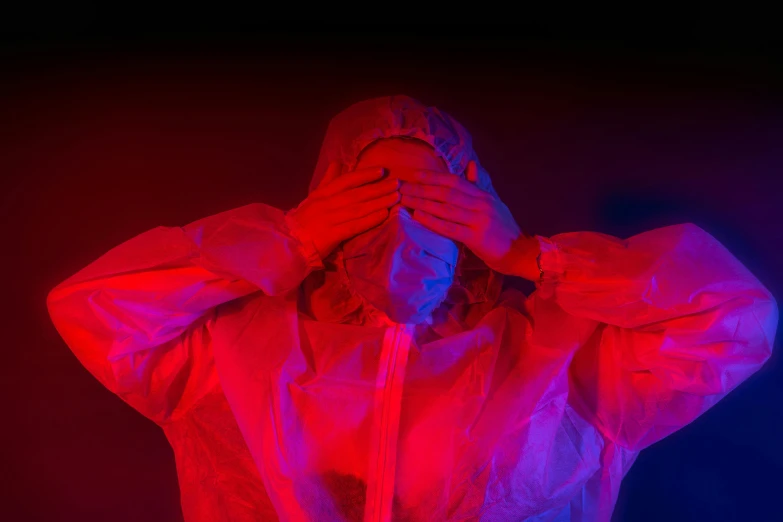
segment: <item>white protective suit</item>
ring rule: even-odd
[[[771,354],[778,319],[777,303],[763,285],[715,239],[692,223],[660,228],[624,240],[589,231],[538,238],[545,276],[529,298],[514,290],[501,291],[502,277],[462,249],[449,296],[429,319],[416,325],[389,323],[350,285],[341,248],[323,260],[286,212],[258,203],[210,216],[182,227],[158,227],[121,244],[53,289],[47,299],[51,318],[68,346],[99,381],[163,429],[176,456],[184,516],[188,522],[280,520],[291,521],[609,521],[622,479],[641,450],[692,421],[761,367]],[[407,136],[430,143],[455,175],[463,175],[467,162],[476,159],[468,133],[448,115],[405,96],[359,102],[336,117],[328,129],[311,187],[315,189],[331,161],[338,159],[351,168],[362,150],[379,138]],[[479,187],[493,191],[487,172],[480,168]]]

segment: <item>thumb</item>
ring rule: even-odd
[[[479,179],[477,166],[475,161],[471,160],[468,164],[466,170],[466,179],[472,183],[477,184]]]

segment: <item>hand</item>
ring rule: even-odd
[[[413,209],[413,217],[429,229],[451,239],[462,243],[494,270],[507,275],[515,275],[534,280],[538,277],[536,258],[538,254],[538,242],[533,238],[524,236],[506,205],[496,197],[477,187],[478,173],[476,163],[472,161],[468,165],[466,173],[467,181],[455,175],[424,171],[417,172],[411,182],[403,184],[400,190],[402,194],[401,205]]]
[[[335,161],[328,168],[322,183],[295,209],[291,211],[292,218],[309,234],[322,260],[329,255],[341,242],[382,223],[387,218],[390,207],[399,202],[401,196],[398,191],[399,181],[395,179],[383,179],[384,169],[380,167],[362,169],[341,175],[341,164]]]

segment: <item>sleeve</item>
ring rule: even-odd
[[[767,289],[718,241],[694,224],[683,224],[652,230],[624,240],[598,233],[584,232],[563,234],[539,239],[544,280],[537,282],[537,299],[547,299],[570,317],[595,321],[597,327],[576,352],[569,368],[573,391],[602,434],[625,449],[641,450],[694,420],[761,367],[771,355],[779,316],[776,301]]]
[[[183,227],[159,227],[148,231],[114,248],[51,290],[47,299],[49,314],[58,332],[83,365],[105,386],[147,417],[159,423],[179,417],[217,383],[210,342],[217,306],[255,292],[276,296],[296,289],[309,272],[323,266],[313,243],[283,211],[261,204],[252,204],[207,217]]]

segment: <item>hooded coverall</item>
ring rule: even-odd
[[[102,384],[162,428],[174,451],[186,521],[458,521],[609,521],[622,479],[641,450],[694,420],[762,366],[771,354],[778,318],[777,304],[767,289],[719,242],[694,224],[673,225],[623,239],[589,231],[538,237],[544,276],[530,296],[502,287],[502,277],[468,253],[461,257],[450,296],[426,322],[414,325],[384,323],[350,286],[340,252],[321,260],[307,234],[282,210],[254,203],[177,227],[157,227],[119,245],[50,291],[47,305],[56,329],[80,361]],[[405,136],[429,142],[455,175],[462,175],[468,161],[477,160],[467,131],[445,113],[405,96],[362,101],[340,114],[330,123],[310,189],[316,188],[331,160],[354,166],[359,153],[376,139]],[[494,193],[486,171],[480,168],[479,187]]]

